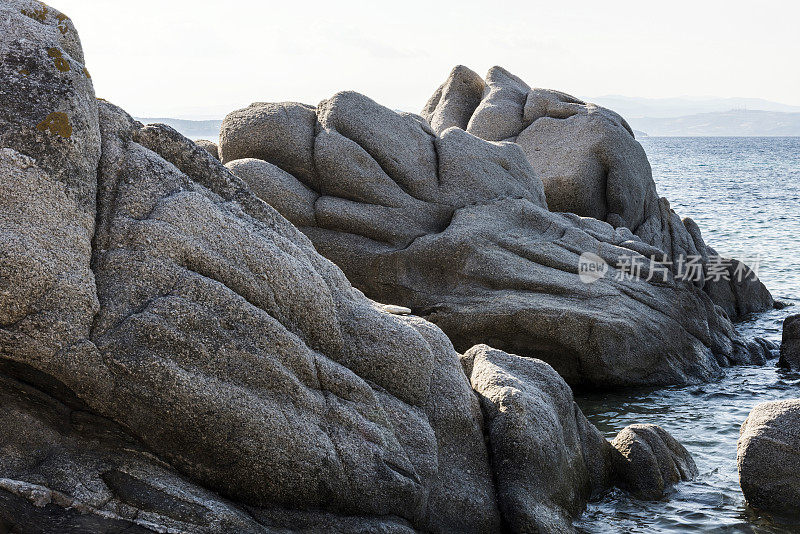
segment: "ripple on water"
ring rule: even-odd
[[[696,386],[634,390],[621,393],[580,394],[575,397],[586,415],[608,439],[630,423],[652,423],[662,425],[694,455],[700,474],[697,480],[679,485],[664,501],[638,502],[617,489],[599,501],[591,504],[575,527],[589,533],[626,533],[649,532],[776,533],[800,532],[800,528],[774,525],[747,509],[739,487],[736,463],[736,445],[741,424],[755,405],[770,400],[800,397],[800,374],[778,370],[775,358],[762,367],[743,366],[731,370],[721,382]],[[737,327],[746,336],[759,336],[780,343],[782,320],[791,313],[800,313],[800,245],[800,138],[647,138],[640,140],[649,156],[660,195],[667,197],[681,217],[691,216],[702,229],[704,240],[722,254],[740,258],[749,263],[759,259],[759,274],[777,299],[796,305],[747,317]]]

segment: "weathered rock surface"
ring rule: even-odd
[[[223,510],[217,520],[231,515],[232,526],[207,525],[195,531],[228,532],[256,522],[266,525],[274,508],[290,527],[361,529],[494,532],[501,524],[482,431],[482,414],[452,346],[442,332],[423,320],[390,314],[352,288],[340,270],[316,252],[308,239],[203,149],[164,125],[143,126],[109,103],[95,101],[90,83],[74,80],[61,84],[53,72],[19,85],[5,55],[2,90],[15,92],[1,102],[3,145],[0,155],[0,225],[4,246],[0,255],[0,352],[2,364],[23,369],[26,381],[42,392],[79,401],[101,429],[117,424],[151,464],[132,474],[129,466],[116,475],[118,461],[87,445],[109,468],[83,457],[70,460],[82,446],[63,443],[50,427],[69,429],[35,406],[24,407],[42,428],[36,451],[59,450],[72,477],[64,482],[55,467],[37,473],[14,465],[14,457],[36,465],[35,454],[11,445],[0,478],[8,481],[4,512],[13,531],[33,517],[78,528],[139,531],[151,527],[135,522],[150,510],[193,526],[199,521],[198,497],[175,497],[181,476],[223,509],[224,497],[262,511],[252,516]],[[60,42],[62,32],[46,17],[41,21],[22,12],[28,7],[45,10],[39,3],[2,2],[3,51],[11,50],[24,65],[44,69],[52,57],[39,50]],[[74,126],[72,136],[37,127],[32,100],[58,103]],[[128,493],[125,508],[106,499],[109,494]],[[13,444],[22,422],[0,431]],[[170,522],[156,518],[156,530],[163,531]],[[70,56],[68,73],[81,70]],[[54,406],[61,419],[73,416]]]
[[[310,237],[318,251],[336,263],[359,289],[375,300],[406,306],[440,326],[460,351],[483,342],[509,352],[544,359],[571,383],[605,387],[638,384],[687,383],[713,379],[724,366],[737,363],[764,363],[766,350],[743,340],[709,296],[648,259],[667,254],[640,239],[625,227],[615,228],[604,221],[548,211],[543,186],[517,143],[488,143],[454,126],[437,135],[415,116],[396,113],[355,92],[338,93],[316,109],[318,127],[312,142],[291,145],[289,138],[273,137],[273,145],[253,149],[263,155],[281,152],[281,160],[267,160],[271,166],[244,159],[227,164]],[[592,284],[582,283],[578,268],[582,252],[596,253],[611,265],[605,277]],[[277,120],[272,109],[285,109],[281,122],[292,116],[298,123],[291,131],[306,131],[308,107],[298,104],[267,104],[258,125]],[[313,146],[314,182],[286,176],[283,162],[309,159],[308,146]],[[232,139],[256,138],[239,118],[257,114],[256,108],[235,112],[224,123]],[[497,77],[506,88],[497,92],[501,104],[519,89],[519,83],[497,71]],[[641,267],[628,273],[614,266],[626,263]],[[456,71],[450,84],[458,86],[464,74]],[[495,116],[487,103],[485,125]],[[459,94],[457,89],[444,87],[441,94]]]
[[[316,116],[312,107],[294,103],[277,104],[263,103],[255,103],[247,108],[229,114],[221,126],[219,149],[219,155],[224,163],[243,158],[256,158],[272,162],[284,170],[292,174],[308,185],[313,185],[315,175],[313,157],[313,147]]]
[[[600,493],[610,485],[611,448],[594,427],[588,423],[574,402],[570,388],[549,365],[540,360],[519,357],[479,344],[463,356],[470,361],[470,380],[483,405],[500,506],[505,520],[513,532],[563,532],[571,529],[571,520],[581,514],[593,492]]]
[[[454,126],[467,131],[467,126],[475,110],[481,102],[485,86],[484,80],[473,71],[463,66],[457,66],[453,70],[445,83],[435,92],[422,111],[421,116],[430,122],[431,128],[436,132],[443,132],[449,128]]]
[[[480,344],[465,353],[462,361],[484,409],[488,439],[497,488],[497,497],[506,524],[512,532],[537,532],[558,533],[572,531],[572,520],[581,514],[590,498],[599,496],[613,486],[618,486],[641,498],[660,499],[673,484],[697,476],[697,470],[690,454],[664,430],[655,425],[633,425],[624,429],[610,444],[586,419],[576,405],[570,388],[551,366],[540,360],[512,355]]]
[[[209,152],[215,159],[220,160],[219,149],[217,144],[211,141],[203,139],[195,140],[195,144]]]
[[[780,350],[779,366],[796,370],[800,369],[800,314],[796,314],[787,317],[784,321],[783,325],[782,340]]]
[[[93,87],[85,66],[77,33],[70,19],[58,11],[35,0],[4,0],[0,5],[0,28],[2,32],[0,47],[0,120],[4,127],[0,131],[0,145],[36,159],[40,168],[65,185],[67,192],[77,204],[91,214],[94,203],[94,181],[84,178],[95,174],[99,155],[99,132],[97,122],[97,108]]]
[[[738,446],[738,467],[741,488],[749,505],[761,511],[795,519],[800,518],[800,400],[786,400],[762,403],[756,406],[742,425]]]
[[[614,470],[618,485],[638,498],[648,500],[657,500],[663,497],[665,490],[678,482],[693,479],[698,473],[694,460],[685,448],[663,429],[658,426],[649,424],[645,425],[635,424],[626,428],[618,434],[612,442],[612,446],[620,453],[614,456]]]
[[[697,258],[703,269],[702,275],[709,275],[708,258],[717,254],[707,249],[697,225],[690,219],[682,219],[671,209],[668,200],[658,197],[647,157],[626,121],[615,112],[557,91],[530,87],[514,75],[499,67],[493,67],[487,74],[482,98],[475,104],[480,77],[466,67],[457,66],[443,85],[435,92],[422,114],[436,133],[443,134],[448,127],[457,126],[480,138],[491,141],[511,140],[519,145],[544,185],[548,206],[551,211],[566,212],[606,221],[616,228],[623,227],[662,252],[675,274],[686,272],[685,262],[690,258]],[[772,296],[745,265],[742,276],[732,277],[740,262],[732,261],[727,279],[710,276],[691,277],[699,287],[705,287],[712,299],[732,317],[769,309],[773,303]],[[474,110],[466,120],[469,110]],[[441,95],[448,95],[446,102]]]
[[[110,364],[104,381],[114,385],[89,403],[99,412],[123,423],[161,456],[194,479],[240,501],[258,506],[320,507],[356,515],[398,515],[421,527],[487,530],[498,520],[480,429],[480,413],[464,379],[454,349],[425,331],[426,326],[383,313],[350,286],[340,271],[318,255],[303,236],[204,151],[165,126],[140,127],[116,108],[101,106],[103,145],[94,265],[101,308],[93,332],[93,342]],[[438,409],[430,391],[445,383],[454,411]],[[458,429],[460,455],[451,454],[450,429]],[[122,405],[116,400],[120,394],[131,400]]]
[[[225,166],[244,181],[257,196],[269,202],[271,206],[280,211],[283,216],[296,226],[313,226],[315,222],[315,214],[314,207],[319,195],[290,174],[278,167],[263,160],[248,158],[231,161]]]
[[[93,88],[84,71],[80,46],[73,26],[67,17],[37,1],[13,1],[0,2],[0,148],[0,290],[0,357],[32,362],[43,371],[54,374],[68,372],[69,363],[91,348],[86,342],[98,304],[90,262],[92,237],[94,230],[97,167],[100,155],[100,136]]]

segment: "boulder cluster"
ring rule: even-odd
[[[551,212],[551,188],[518,143],[494,141],[523,136],[528,118],[577,104],[550,95],[521,122],[503,109],[519,95],[467,76],[482,93],[443,87],[426,117],[396,113],[357,93],[340,93],[316,107],[294,104],[258,104],[231,114],[224,123],[220,146],[196,144],[165,125],[143,125],[109,102],[96,99],[75,28],[65,15],[35,0],[0,0],[0,400],[0,530],[15,532],[567,532],[588,501],[617,486],[642,499],[661,499],[672,485],[698,473],[688,451],[657,425],[632,425],[610,442],[580,413],[568,383],[601,387],[697,382],[716,378],[726,365],[763,362],[767,348],[738,334],[712,293],[669,272],[662,281],[652,279],[655,255],[676,256],[680,232],[664,233],[659,242],[625,218],[639,215],[605,197],[606,213]],[[590,251],[611,264],[608,275],[589,285],[580,280],[579,256]],[[645,271],[616,278],[615,263],[642,259]],[[681,223],[691,242],[696,249],[701,242],[696,225]],[[649,192],[648,174],[634,178]],[[643,222],[656,214],[642,207]],[[736,300],[747,294],[731,286]]]
[[[731,314],[771,308],[773,299],[758,279],[709,283],[684,279],[667,266],[693,255],[708,259],[711,249],[705,245],[695,224],[659,207],[647,157],[619,115],[556,93],[532,89],[500,68],[491,69],[486,83],[468,69],[457,67],[427,105],[422,116],[395,112],[355,92],[342,92],[314,107],[296,103],[257,103],[227,115],[221,127],[219,154],[225,166],[309,237],[318,251],[339,266],[355,286],[375,300],[405,306],[439,326],[461,352],[478,343],[549,362],[570,384],[593,387],[682,384],[711,380],[732,364],[764,363],[768,347],[742,338],[731,325]],[[608,267],[605,275],[589,284],[581,277],[580,264],[588,253]],[[524,136],[539,140],[556,137],[560,148],[528,146],[519,139]],[[595,199],[585,192],[601,182],[603,193]],[[554,161],[567,166],[573,175],[546,166]],[[577,202],[591,202],[596,210],[583,209]]]

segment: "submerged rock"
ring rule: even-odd
[[[376,300],[405,306],[441,327],[461,352],[480,342],[520,355],[544,359],[571,383],[597,387],[690,383],[718,378],[724,365],[765,362],[764,347],[743,341],[726,316],[700,288],[676,278],[670,270],[649,259],[666,255],[625,228],[587,217],[548,211],[545,188],[518,143],[488,143],[454,126],[437,135],[419,117],[394,112],[357,93],[340,93],[315,108],[317,126],[312,140],[292,144],[293,136],[279,137],[277,131],[309,132],[310,108],[297,103],[263,104],[232,113],[224,122],[221,149],[226,154],[227,139],[256,139],[259,127],[269,130],[271,137],[242,156],[266,158],[267,164],[246,158],[227,163],[264,199],[299,226],[321,253],[337,264],[357,287]],[[504,105],[523,89],[519,81],[496,70],[498,83],[504,84],[482,113],[481,128],[487,129],[506,114],[495,115],[491,107]],[[447,97],[477,91],[469,75],[456,71],[450,84],[428,108],[449,108]],[[580,270],[588,252],[605,265],[604,275],[587,284]],[[293,178],[287,161],[305,161],[313,157],[315,173],[311,178],[299,173]]]
[[[741,487],[748,504],[758,510],[780,516],[787,516],[795,520],[800,519],[800,400],[786,400],[762,403],[756,406],[742,425],[737,450],[739,478]]]
[[[769,309],[773,303],[771,295],[748,267],[736,261],[718,257],[716,253],[705,245],[698,227],[691,219],[682,219],[671,209],[668,200],[658,197],[647,157],[626,121],[617,113],[558,91],[530,87],[523,81],[499,66],[491,68],[486,77],[486,89],[476,104],[476,89],[482,80],[477,74],[463,66],[457,66],[431,99],[421,114],[441,136],[449,126],[456,126],[487,141],[512,141],[519,145],[543,184],[550,211],[568,212],[605,221],[616,228],[625,227],[642,240],[660,251],[675,274],[688,273],[687,261],[696,257],[705,275],[711,275],[710,256],[725,264],[726,276],[690,276],[699,287],[704,287],[713,300],[732,317]],[[453,118],[453,109],[458,109],[457,120]],[[438,95],[448,95],[446,102]]]
[[[800,313],[786,317],[783,324],[782,341],[780,347],[780,353],[779,366],[796,370],[800,369]]]

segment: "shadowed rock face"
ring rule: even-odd
[[[74,532],[133,533],[172,532],[265,534],[269,532],[288,532],[302,529],[312,532],[364,532],[409,533],[414,531],[408,522],[394,516],[379,518],[345,516],[317,511],[295,511],[278,506],[246,507],[223,498],[194,481],[179,474],[114,422],[91,413],[78,401],[61,402],[9,375],[16,375],[27,381],[32,375],[3,364],[0,379],[0,399],[3,409],[0,415],[0,525],[12,532]]]
[[[782,342],[780,348],[780,356],[779,365],[783,367],[797,370],[800,369],[800,315],[796,314],[788,317],[783,321]]]
[[[357,287],[376,300],[407,306],[440,326],[460,351],[484,342],[507,351],[548,361],[570,383],[601,387],[627,385],[687,383],[713,379],[724,365],[764,361],[764,349],[748,345],[737,335],[725,314],[700,289],[662,272],[647,258],[666,254],[634,235],[624,226],[616,228],[601,220],[548,211],[542,184],[517,143],[488,143],[456,127],[437,135],[417,116],[396,113],[357,93],[345,92],[319,104],[313,141],[293,144],[275,132],[307,130],[309,107],[296,104],[259,104],[265,111],[242,127],[241,116],[258,113],[254,107],[233,113],[223,124],[222,153],[228,155],[227,141],[237,147],[257,136],[248,124],[255,123],[272,137],[269,145],[235,153],[244,159],[228,161],[226,165],[303,230],[322,254],[334,261]],[[635,262],[643,266],[640,272],[628,277],[612,266],[602,279],[590,284],[580,281],[579,258],[585,252],[595,253],[612,265]],[[313,173],[291,175],[296,161],[314,161]],[[282,157],[264,162],[257,159],[279,151]],[[300,121],[294,130],[284,123],[293,117]]]
[[[739,477],[742,490],[749,505],[761,511],[789,518],[796,522],[800,517],[800,448],[800,399],[761,403],[756,406],[742,425],[737,448]]]
[[[615,227],[626,227],[645,242],[662,251],[675,273],[679,274],[678,258],[700,257],[707,272],[709,257],[717,253],[706,247],[696,224],[690,219],[680,219],[666,199],[658,197],[647,157],[626,121],[615,112],[557,91],[530,87],[517,77],[500,67],[490,68],[485,81],[467,67],[457,66],[423,109],[422,115],[439,135],[454,125],[488,141],[512,141],[518,144],[543,184],[550,211],[569,212],[606,221]],[[725,279],[697,280],[697,285],[705,288],[714,301],[732,317],[770,308],[773,304],[772,296],[750,270],[742,264],[743,272],[733,277],[739,262],[725,258],[730,281]]]

